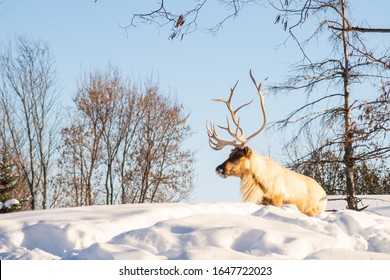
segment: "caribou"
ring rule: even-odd
[[[250,71],[250,77],[256,88],[260,101],[263,118],[263,122],[260,128],[249,137],[245,138],[243,129],[237,116],[237,112],[253,102],[246,103],[234,110],[231,104],[232,98],[238,82],[230,89],[230,95],[228,100],[218,99],[213,99],[213,101],[224,103],[230,113],[231,119],[235,127],[233,129],[227,116],[227,127],[217,125],[221,129],[227,131],[227,134],[231,136],[233,140],[223,140],[217,132],[214,124],[206,123],[210,147],[215,150],[220,150],[227,146],[232,146],[233,148],[227,160],[216,167],[216,173],[223,178],[231,176],[239,177],[241,182],[240,193],[244,202],[251,202],[263,205],[272,205],[280,208],[283,204],[293,204],[297,207],[299,211],[309,216],[315,216],[316,214],[325,210],[327,202],[327,197],[323,188],[313,179],[309,177],[295,172],[281,165],[272,159],[268,157],[258,154],[246,145],[251,140],[264,132],[267,121],[267,115],[264,100],[268,92],[262,93],[261,88],[263,81],[258,84]]]

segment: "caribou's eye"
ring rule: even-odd
[[[244,155],[243,153],[239,152],[234,152],[236,153],[232,153],[229,157],[229,161],[230,160],[232,161],[237,160],[243,157]]]

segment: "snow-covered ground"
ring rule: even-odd
[[[281,208],[244,203],[149,204],[106,206],[60,209],[13,213],[0,215],[0,259],[126,259],[147,259],[151,260],[166,259],[300,259],[390,259],[390,198],[385,196],[377,196],[363,202],[369,206],[363,213],[339,209],[345,208],[345,202],[329,201],[328,209],[339,211],[322,213],[315,217],[309,217],[300,213],[293,205],[286,205]]]

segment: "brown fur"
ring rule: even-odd
[[[301,212],[310,216],[314,216],[319,212],[325,211],[327,200],[325,191],[316,181],[309,177],[299,174],[280,165],[270,158],[259,155],[247,147],[233,149],[229,157],[226,161],[216,168],[217,173],[222,177],[235,176],[241,178],[241,187],[240,191],[243,199],[243,201],[266,205],[273,205],[279,207],[285,204],[294,204]]]

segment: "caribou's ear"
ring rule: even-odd
[[[252,151],[249,147],[245,146],[243,149],[244,154],[248,157],[250,157],[252,153]]]

